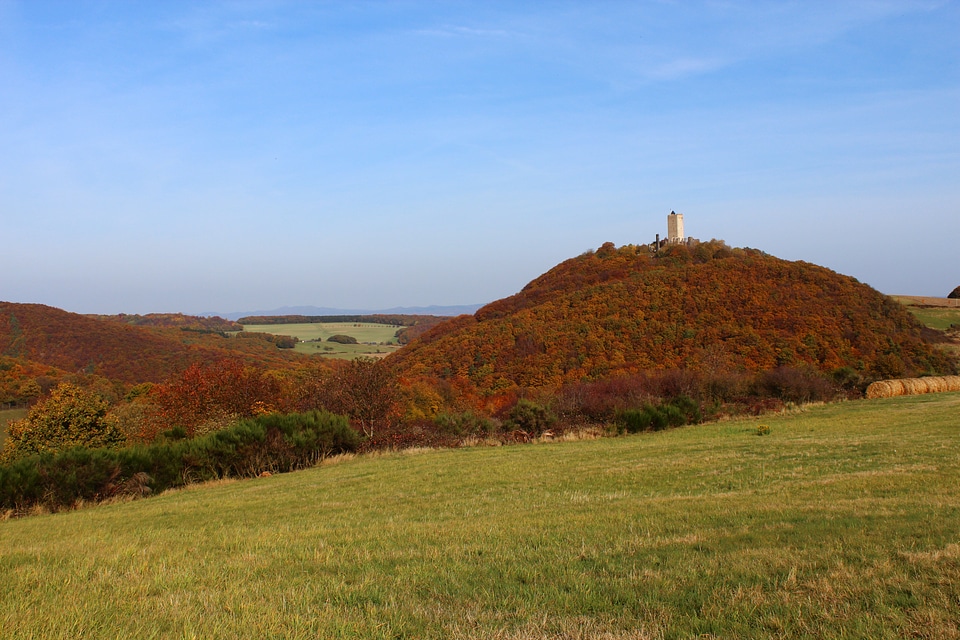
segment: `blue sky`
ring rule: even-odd
[[[509,295],[557,263],[610,240],[618,244],[651,242],[672,209],[684,213],[688,234],[824,265],[889,293],[946,296],[960,281],[960,8],[956,2],[256,2],[0,1],[0,299],[95,313],[226,312],[306,305],[364,309],[481,303]]]

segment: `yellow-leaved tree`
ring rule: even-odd
[[[8,462],[34,454],[58,451],[80,446],[90,448],[112,447],[122,444],[125,439],[120,430],[107,419],[107,403],[97,395],[72,384],[62,383],[55,388],[49,398],[33,407],[26,418],[8,423],[8,433],[0,458],[1,462]]]

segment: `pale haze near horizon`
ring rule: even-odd
[[[359,309],[483,303],[511,294],[557,263],[605,243],[645,243],[666,232],[666,214],[683,212],[687,234],[823,265],[890,294],[945,296],[960,283],[960,8],[951,2],[832,2],[828,3],[654,2],[541,3],[61,2],[0,0],[0,301],[37,302],[83,313],[228,312],[308,305]]]

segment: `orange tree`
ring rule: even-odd
[[[207,430],[204,425],[220,424],[230,420],[268,413],[276,409],[280,401],[280,386],[276,378],[267,374],[263,369],[247,366],[237,360],[224,359],[208,364],[195,363],[165,383],[154,386],[150,393],[150,401],[154,407],[154,416],[142,428],[139,439],[150,441],[162,432],[177,427],[183,430],[185,436],[191,437]]]

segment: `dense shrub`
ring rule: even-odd
[[[281,349],[291,349],[295,348],[295,345],[299,342],[299,338],[293,336],[281,335],[276,335],[274,340],[274,344]]]
[[[758,395],[762,396],[777,398],[787,402],[801,403],[815,401],[828,401],[836,397],[836,390],[833,383],[817,371],[812,369],[805,369],[782,366],[758,374],[756,383]]]
[[[460,446],[469,434],[456,434],[445,428],[438,425],[436,421],[428,419],[419,419],[402,423],[390,423],[379,429],[371,436],[364,438],[360,446],[360,452],[401,450],[411,448],[450,448]]]
[[[557,404],[560,412],[565,415],[581,415],[591,420],[600,422],[613,419],[618,413],[626,409],[640,405],[654,395],[654,385],[645,374],[627,375],[595,381],[578,382],[567,385],[560,391]]]
[[[834,383],[838,388],[850,391],[855,390],[862,389],[864,383],[862,375],[853,367],[840,367],[832,371],[830,375]]]
[[[117,446],[125,440],[123,433],[107,420],[107,404],[97,395],[72,384],[63,383],[56,388],[48,399],[32,408],[25,419],[10,423],[0,460],[11,461],[34,454],[58,451],[78,446],[97,447]]]
[[[540,435],[551,427],[557,419],[547,408],[526,399],[520,399],[514,407],[510,410],[504,423],[504,429],[521,431],[529,435]]]
[[[272,414],[242,421],[230,428],[197,438],[118,450],[77,448],[27,457],[0,468],[0,508],[22,511],[39,504],[51,509],[68,507],[79,501],[97,501],[116,495],[156,492],[194,482],[227,477],[255,476],[265,471],[284,472],[311,465],[328,455],[356,450],[360,439],[345,417],[318,411],[299,414]]]
[[[329,336],[326,341],[342,344],[357,344],[358,342],[355,337],[339,334]]]
[[[442,432],[458,436],[484,436],[492,433],[497,429],[494,421],[469,411],[461,413],[446,413],[438,415],[434,420],[435,423]]]
[[[698,403],[687,396],[680,396],[660,405],[645,403],[642,407],[624,410],[618,414],[616,422],[619,429],[631,433],[635,433],[643,431],[657,431],[686,424],[694,424],[702,421],[702,414]]]

